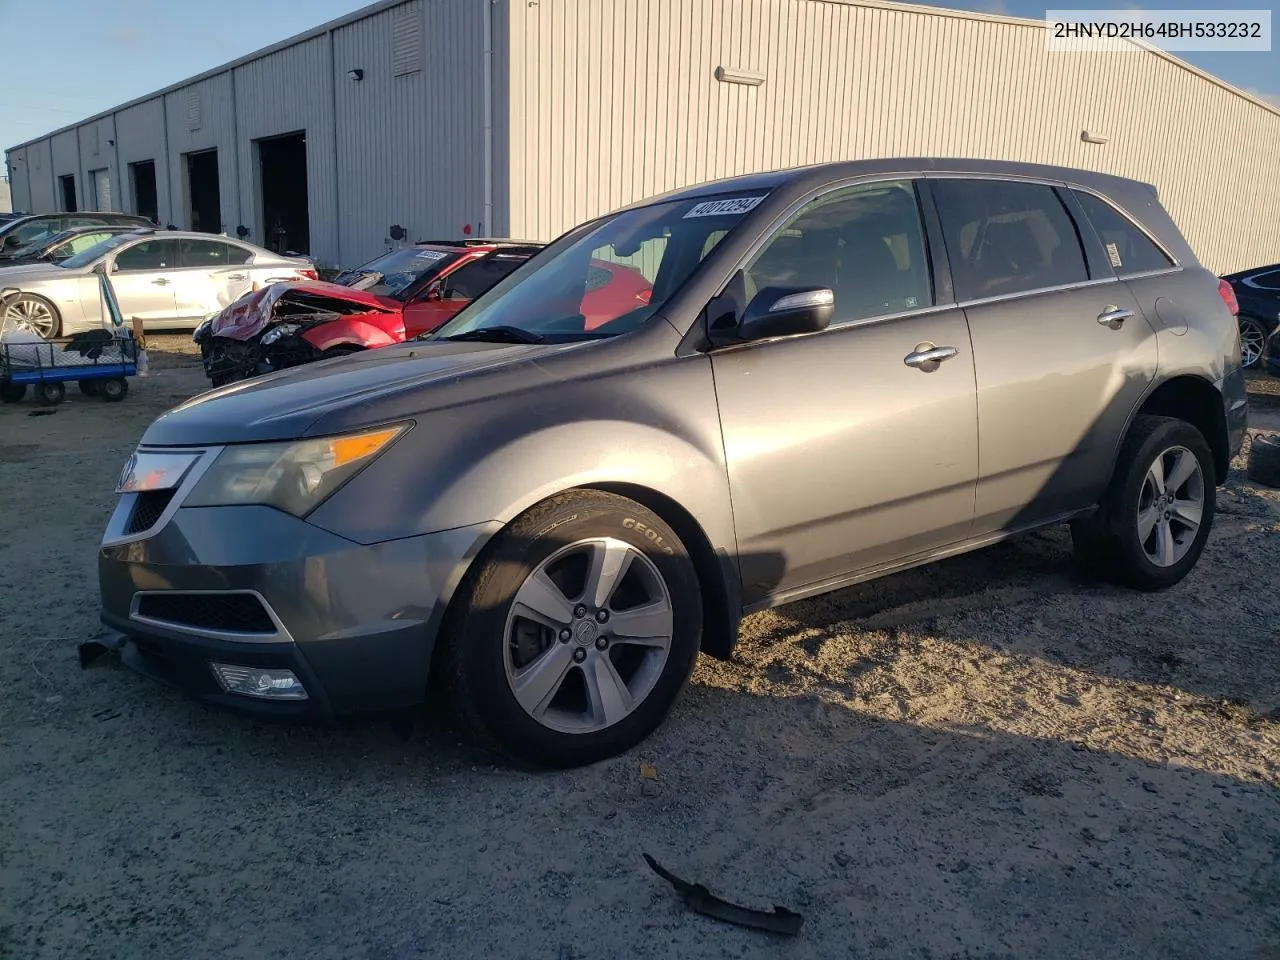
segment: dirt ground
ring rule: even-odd
[[[77,396],[46,417],[30,402],[0,408],[0,949],[4,960],[292,957],[385,960],[425,957],[633,958],[648,957],[1280,958],[1280,661],[1275,594],[1280,553],[1280,493],[1248,485],[1237,461],[1205,558],[1184,584],[1163,595],[1140,595],[1075,580],[1060,530],[747,619],[736,663],[703,662],[668,724],[632,754],[588,769],[539,775],[514,770],[457,743],[442,727],[405,742],[377,722],[331,731],[267,726],[212,711],[109,663],[79,669],[75,644],[97,634],[95,554],[119,468],[150,419],[204,385],[198,366],[178,337],[152,339],[156,371],[117,406]],[[691,914],[644,864],[641,852],[725,897],[764,908],[777,902],[806,915],[801,936],[788,942]],[[1280,409],[1258,381],[1257,412]]]

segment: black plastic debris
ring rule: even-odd
[[[703,885],[690,883],[674,875],[661,866],[646,852],[643,857],[651,869],[675,888],[689,908],[698,913],[733,924],[788,936],[798,935],[803,923],[803,916],[776,904],[772,912],[758,911],[727,902],[715,896]]]

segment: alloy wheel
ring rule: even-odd
[[[41,300],[30,296],[17,295],[6,303],[2,326],[12,329],[26,329],[47,340],[52,334],[55,327],[55,319],[49,306]]]
[[[1239,335],[1241,350],[1241,367],[1249,367],[1255,364],[1261,357],[1265,347],[1266,337],[1263,327],[1257,321],[1250,319],[1241,319],[1239,323]]]
[[[1137,515],[1138,538],[1149,561],[1158,567],[1172,567],[1185,557],[1195,541],[1202,519],[1205,501],[1205,478],[1198,458],[1186,447],[1177,446],[1167,449],[1154,459],[1144,479],[1139,499]]]
[[[606,537],[578,541],[555,552],[531,572],[516,593],[507,616],[504,638],[504,664],[511,691],[525,712],[543,726],[565,733],[590,733],[612,726],[631,715],[652,691],[663,672],[672,645],[673,609],[669,589],[655,564],[637,548],[621,540]]]

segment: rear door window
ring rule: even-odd
[[[933,188],[958,300],[963,301],[1016,294],[1087,281],[1089,275],[1077,227],[1053,186],[1015,181],[953,178],[934,179]]]
[[[1117,275],[1121,275],[1166,269],[1174,263],[1144,231],[1105,200],[1085,191],[1073,190],[1074,194],[1103,244],[1108,258]]]
[[[180,253],[179,266],[186,268],[209,267],[209,268],[225,266],[227,262],[227,244],[219,241],[184,238],[179,241],[180,247]]]

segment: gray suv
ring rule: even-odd
[[[986,161],[911,159],[830,164],[730,179],[670,193],[583,224],[559,238],[428,338],[258,378],[198,396],[154,421],[126,466],[99,558],[103,614],[127,663],[211,703],[269,715],[315,718],[413,707],[439,694],[476,739],[520,760],[560,766],[592,762],[632,747],[662,723],[700,653],[728,658],[743,614],[964,552],[1049,524],[1070,522],[1079,558],[1098,576],[1149,591],[1173,586],[1196,564],[1212,524],[1216,493],[1241,442],[1248,414],[1236,324],[1216,277],[1200,264],[1148,184],[1078,170]],[[611,317],[586,323],[580,307],[600,261],[637,269],[651,286]]]

